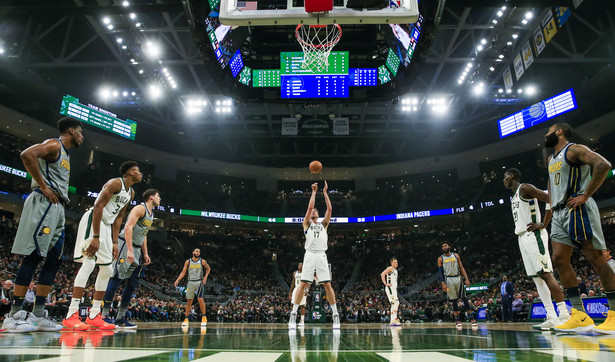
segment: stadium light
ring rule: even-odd
[[[160,57],[162,50],[159,44],[149,41],[146,44],[146,49],[145,47],[144,52],[151,58],[152,58],[156,59]]]
[[[127,1],[123,1],[122,4],[124,7],[127,7],[131,4]]]
[[[119,92],[115,90],[112,92],[113,97],[117,97],[119,96]]]
[[[123,39],[121,38],[117,38],[116,40],[118,44],[121,44],[123,41]]]
[[[537,91],[535,86],[530,86],[526,87],[526,93],[530,96],[534,95],[538,92]]]
[[[138,28],[142,27],[141,26],[141,23],[139,22],[138,22],[134,25]]]
[[[476,95],[482,95],[480,94],[484,93],[484,83],[480,82],[480,83],[474,86],[473,93]]]
[[[526,25],[528,23],[527,19],[523,19],[522,22],[523,25]]]
[[[105,25],[106,25],[110,24],[110,18],[106,17],[104,17],[103,20],[102,20]]]
[[[518,38],[518,34],[516,33],[512,35],[513,40],[514,39],[517,39]]]
[[[482,40],[481,38],[481,44],[485,45],[487,42],[487,40],[483,38]]]
[[[0,48],[0,54],[4,54],[5,50],[2,48]]]
[[[532,11],[529,11],[525,13],[525,19],[529,19],[528,20],[532,19],[534,15]]]
[[[497,13],[497,16],[500,17],[503,15],[503,11],[501,10],[500,9]]]
[[[155,84],[151,84],[149,88],[149,94],[151,98],[155,100],[161,97],[163,92],[160,86],[159,86]]]
[[[130,19],[134,20],[135,18],[136,20],[136,14],[134,13],[130,13],[129,15]]]
[[[478,45],[477,47],[477,51],[479,51],[479,52],[483,50],[483,46],[482,45]]]
[[[108,30],[113,30],[113,28],[114,28],[112,24],[110,24],[107,26]]]
[[[104,100],[107,100],[111,95],[111,91],[109,88],[105,87],[104,87],[100,89],[99,94],[100,98]]]

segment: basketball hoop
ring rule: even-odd
[[[340,24],[324,25],[305,25],[301,24],[297,26],[295,33],[299,43],[303,49],[304,55],[303,61],[301,67],[303,69],[309,69],[315,72],[322,72],[328,65],[328,58],[332,49],[339,41],[342,35],[342,30]]]

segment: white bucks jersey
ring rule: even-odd
[[[103,210],[102,221],[107,224],[113,224],[117,216],[122,208],[126,206],[130,201],[132,196],[131,189],[126,187],[124,183],[122,178],[119,178],[121,182],[122,186],[120,191],[112,195],[109,201]]]
[[[294,277],[294,279],[295,287],[298,287],[301,282],[301,271],[296,271]]]
[[[583,164],[573,164],[565,157],[569,148],[574,143],[569,143],[561,150],[557,154],[553,154],[550,159],[548,168],[549,176],[551,205],[554,207],[564,205],[567,199],[580,194],[584,194],[591,178],[591,169],[589,165]]]
[[[398,270],[396,269],[392,269],[394,270],[390,273],[386,275],[386,278],[387,284],[391,284],[391,288],[394,289],[396,289],[398,285]]]
[[[530,223],[541,223],[541,214],[538,205],[538,201],[536,198],[530,199],[523,199],[520,195],[520,189],[521,185],[520,184],[512,199],[511,205],[513,217],[515,224],[515,234],[520,235],[527,231],[527,225]]]
[[[310,221],[310,225],[305,232],[306,237],[305,250],[309,251],[318,252],[327,250],[328,237],[326,228],[320,222],[316,223]]]

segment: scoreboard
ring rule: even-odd
[[[115,134],[131,140],[135,140],[137,125],[135,121],[129,119],[125,120],[118,119],[116,115],[91,104],[85,105],[79,103],[79,99],[69,95],[65,95],[62,100],[60,114],[73,117],[80,120],[84,123],[89,124]]]
[[[498,123],[500,138],[506,137],[518,132],[546,121],[552,118],[577,108],[573,88],[553,97],[546,99],[535,104],[518,112],[499,120]]]

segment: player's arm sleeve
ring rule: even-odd
[[[443,267],[444,266],[439,266],[438,269],[439,277],[441,282],[444,282],[445,280],[444,272]]]

